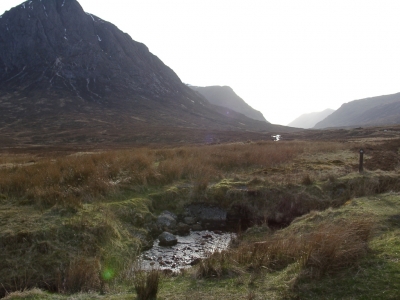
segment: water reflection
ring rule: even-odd
[[[206,258],[211,253],[227,249],[231,241],[236,235],[232,233],[217,231],[207,231],[193,231],[187,236],[178,236],[178,241],[177,245],[168,247],[159,246],[158,239],[154,241],[153,247],[149,250],[142,253],[142,268],[148,270],[154,268],[164,270],[168,269],[176,272],[184,268],[188,268],[198,263],[202,259]]]
[[[272,137],[274,141],[279,141],[281,139],[281,135],[274,135],[270,136]]]

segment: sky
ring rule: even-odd
[[[344,103],[358,99],[400,92],[400,1],[396,0],[203,0],[117,0],[110,1],[87,0],[78,0],[84,10],[114,24],[136,41],[144,43],[150,51],[176,72],[183,82],[194,86],[228,85],[253,108],[259,110],[270,123],[285,125],[304,113],[321,111],[327,108],[337,109]],[[0,0],[0,14],[24,1],[18,0]]]

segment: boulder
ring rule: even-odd
[[[226,228],[227,216],[227,211],[217,206],[212,205],[204,203],[199,203],[195,204],[187,205],[186,209],[190,216],[197,220],[201,223],[203,228],[208,228],[206,229],[214,230],[218,229],[222,230]],[[193,229],[196,230],[198,229]]]
[[[176,236],[168,232],[164,232],[158,237],[159,241],[159,245],[162,246],[172,246],[176,245],[178,241],[177,240]]]
[[[201,262],[201,259],[199,258],[195,258],[188,264],[192,266],[196,265]]]
[[[184,219],[184,223],[189,224],[187,225],[192,225],[196,223],[196,222],[195,218],[191,217],[185,217]]]
[[[164,211],[158,216],[157,221],[157,226],[162,229],[175,229],[177,224],[177,216],[174,214],[168,211]]]
[[[192,226],[192,230],[195,231],[202,231],[203,230],[203,226],[202,228],[201,224],[195,224]]]
[[[185,235],[189,235],[190,233],[190,226],[187,224],[180,222],[179,224],[178,222],[177,229],[177,234],[180,235],[184,236]]]

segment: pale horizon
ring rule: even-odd
[[[273,1],[267,0],[241,1],[230,0],[204,1],[173,0],[169,1],[155,0],[138,1],[116,0],[111,2],[88,0],[78,0],[84,10],[112,23],[131,36],[133,40],[143,43],[179,76],[182,82],[196,86],[228,85],[253,108],[260,111],[270,123],[286,125],[304,113],[320,112],[328,108],[337,109],[344,103],[355,100],[400,92],[398,80],[400,76],[400,44],[397,40],[400,32],[400,1],[355,1],[286,0]],[[1,0],[0,5],[0,14],[25,1],[13,0]]]

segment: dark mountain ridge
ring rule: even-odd
[[[400,105],[398,104],[400,101],[400,93],[395,93],[397,94],[386,95],[356,100],[343,104],[340,108],[320,122],[315,125],[314,128],[319,129],[333,127],[347,127],[370,126],[378,126],[385,125],[400,124]]]
[[[130,140],[134,142],[144,136],[150,137],[143,141],[153,140],[158,131],[154,128],[171,128],[171,133],[165,133],[165,137],[156,137],[158,141],[168,140],[171,135],[179,136],[179,128],[206,129],[217,131],[252,131],[259,132],[292,130],[279,126],[271,125],[233,114],[229,116],[218,113],[216,107],[181,82],[178,76],[157,57],[143,44],[133,41],[129,35],[121,31],[114,25],[84,11],[76,0],[30,0],[4,13],[0,19],[0,110],[2,117],[0,124],[3,139],[20,139],[25,143],[67,143],[71,141],[93,142],[114,142]],[[202,132],[196,140],[196,134],[191,135],[193,141],[203,140]]]

